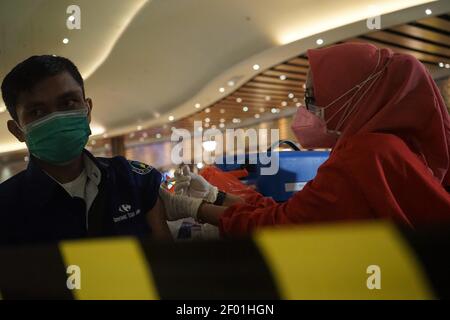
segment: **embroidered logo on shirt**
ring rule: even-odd
[[[136,161],[129,160],[128,162],[129,162],[133,172],[134,172],[141,175],[145,175],[149,173],[154,168],[146,164]]]
[[[119,211],[123,213],[126,213],[130,211],[131,209],[131,205],[126,204],[123,204],[119,207]]]
[[[142,210],[138,209],[132,212],[132,206],[128,204],[122,204],[121,206],[120,204],[118,211],[125,214],[123,214],[117,217],[113,217],[113,220],[115,223],[132,218],[140,214]]]

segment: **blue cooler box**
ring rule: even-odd
[[[290,141],[281,141],[275,144],[272,148],[281,144],[289,144],[294,151],[287,151],[273,152],[277,154],[269,154],[274,159],[278,156],[278,171],[272,175],[265,175],[261,174],[261,168],[265,168],[272,167],[270,163],[266,165],[261,163],[259,154],[255,155],[245,154],[245,164],[236,164],[236,156],[233,157],[234,163],[226,163],[224,158],[222,164],[216,164],[221,170],[226,171],[245,169],[249,172],[249,176],[244,178],[244,183],[252,183],[256,185],[258,192],[268,197],[272,197],[275,201],[282,202],[288,199],[297,191],[301,190],[305,184],[316,176],[318,168],[329,158],[330,151],[300,151],[296,145]],[[256,164],[249,161],[252,157],[256,157]],[[226,160],[231,160],[229,156]],[[265,158],[269,155],[264,154]],[[271,152],[269,148],[268,152]]]
[[[329,152],[321,151],[282,151],[278,152],[279,158],[279,171],[274,175],[259,175],[256,184],[258,191],[265,196],[271,197],[276,201],[282,202],[288,199],[297,191],[301,190],[308,181],[312,180],[316,176],[318,168],[329,158]]]

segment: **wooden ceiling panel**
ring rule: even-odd
[[[278,77],[262,76],[258,76],[254,78],[255,83],[256,82],[264,83],[275,84],[285,86],[291,86],[296,87],[299,85],[299,81],[297,80],[291,80],[286,78],[285,80],[282,80]]]
[[[294,93],[296,95],[301,95],[304,93],[304,89],[300,87],[300,90],[288,90],[284,88],[281,88],[281,87],[277,90],[262,88],[256,88],[248,85],[251,83],[248,83],[240,89],[242,92],[253,93],[257,93],[265,95],[269,95],[269,96],[273,94],[275,95],[279,94],[288,96],[287,95],[290,93]]]
[[[241,103],[244,103],[247,99],[259,101],[260,100],[269,101],[265,99],[267,98],[265,97],[269,97],[269,99],[284,99],[288,96],[287,95],[281,94],[275,94],[267,95],[251,93],[241,92],[237,92],[224,99],[229,99],[236,100],[237,98],[241,98],[243,102]]]
[[[272,84],[253,80],[246,84],[247,87],[252,87],[262,89],[267,89],[286,92],[293,92],[300,89],[300,84],[299,86],[283,84]]]
[[[224,103],[237,104],[242,106],[254,104],[279,103],[283,101],[288,100],[288,97],[276,98],[271,98],[270,100],[260,99],[254,99],[250,98],[242,99],[242,101],[238,103],[235,99],[230,97],[221,102]]]
[[[382,31],[379,31],[374,33],[368,34],[366,37],[369,39],[378,40],[390,43],[395,46],[401,46],[409,48],[418,51],[436,55],[441,56],[445,58],[450,58],[450,49],[446,48],[446,47],[428,43],[424,41],[417,40],[403,36]]]
[[[418,52],[414,50],[406,49],[392,45],[390,45],[377,41],[361,38],[352,38],[343,42],[359,42],[370,43],[380,48],[389,48],[396,52],[400,53],[409,54],[415,57],[419,60],[425,63],[432,63],[436,64],[440,62],[449,62],[449,59],[445,59],[437,55],[429,54]]]
[[[279,65],[274,67],[273,69],[279,71],[284,71],[306,75],[307,71],[308,71],[308,67],[300,67],[292,65],[285,64],[281,64]]]
[[[450,36],[445,35],[437,32],[411,25],[402,25],[389,29],[391,30],[408,36],[417,38],[432,42],[449,47],[450,45]]]
[[[221,104],[221,107],[231,106],[241,111],[244,106],[248,107],[249,109],[253,108],[268,107],[282,107],[283,105],[281,104],[286,103],[288,104],[286,105],[291,105],[291,106],[295,104],[292,99],[284,99],[286,100],[279,101],[275,101],[263,102],[257,103],[251,102],[244,104],[238,104],[226,101]],[[298,101],[302,100],[303,99],[299,99]]]
[[[298,57],[293,59],[292,59],[288,61],[287,60],[287,64],[296,65],[296,66],[300,66],[308,68],[309,67],[309,63],[307,59],[305,58]]]
[[[289,72],[285,72],[273,70],[267,70],[269,71],[265,71],[262,75],[267,76],[277,77],[279,78],[281,76],[286,76],[286,79],[289,80],[293,79],[297,80],[301,80],[305,81],[306,79],[306,75],[295,73]]]
[[[449,33],[450,31],[450,21],[447,20],[439,17],[431,17],[433,18],[428,18],[416,21],[418,22],[416,23],[426,26],[434,28],[440,30],[445,33]]]

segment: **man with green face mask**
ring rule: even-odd
[[[91,119],[92,101],[85,97],[83,80],[75,65],[66,58],[48,55],[31,57],[17,65],[5,78],[2,84],[2,95],[12,119],[7,122],[9,131],[20,141],[26,143],[30,156],[28,168],[0,185],[0,243],[46,242],[70,238],[79,238],[91,236],[140,235],[152,234],[156,239],[171,239],[170,232],[167,226],[164,210],[158,195],[162,176],[156,169],[136,161],[129,161],[122,157],[106,158],[97,158],[84,149],[91,133],[89,125]]]

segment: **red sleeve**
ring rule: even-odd
[[[237,236],[242,236],[248,234],[256,228],[263,226],[289,224],[310,223],[322,221],[333,221],[354,218],[364,218],[366,215],[361,215],[357,208],[368,208],[367,203],[358,189],[350,177],[340,168],[336,164],[333,158],[331,158],[319,168],[315,179],[306,184],[302,190],[294,194],[287,202],[279,204],[277,203],[264,207],[246,204],[238,204],[228,208],[221,217],[219,226],[222,234]]]
[[[373,133],[355,136],[347,145],[341,157],[345,161],[353,164],[347,168],[348,174],[354,176],[356,181],[365,197],[369,201],[370,207],[377,217],[393,219],[396,223],[415,229],[434,227],[438,225],[450,223],[450,195],[445,189],[440,181],[434,176],[432,171],[426,165],[424,160],[410,150],[403,140],[392,134]],[[350,155],[360,154],[357,159],[352,159]]]

